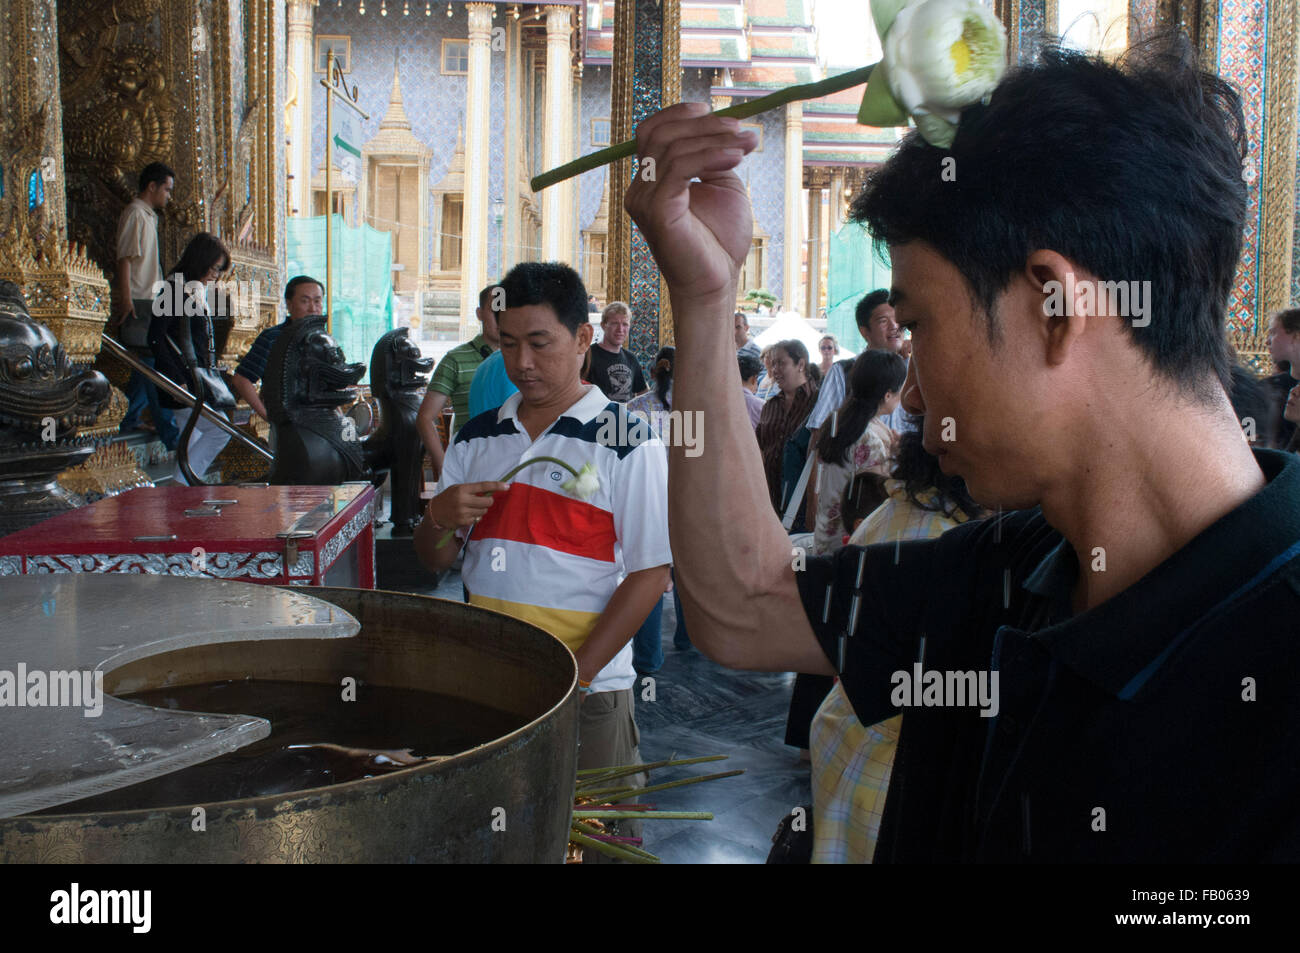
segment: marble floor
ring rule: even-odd
[[[745,774],[647,795],[645,800],[664,810],[713,812],[713,821],[652,821],[643,823],[644,846],[667,863],[763,863],[771,847],[771,838],[780,820],[797,806],[811,804],[809,766],[799,761],[796,750],[782,743],[794,675],[724,670],[694,649],[679,651],[672,645],[676,608],[672,594],[667,595],[663,617],[664,665],[654,675],[654,701],[641,701],[643,688],[637,695],[636,719],[641,732],[640,752],[643,762],[723,754],[728,760],[652,772],[651,783],[740,768]],[[460,576],[453,570],[436,583],[404,588],[459,601],[462,596]]]

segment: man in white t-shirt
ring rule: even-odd
[[[506,302],[498,321],[502,354],[510,380],[520,389],[502,405],[470,419],[447,449],[438,489],[414,535],[418,555],[434,571],[450,567],[464,542],[463,580],[471,603],[509,614],[551,631],[575,652],[583,698],[579,727],[579,768],[637,763],[639,735],[634,722],[631,639],[667,587],[671,558],[667,526],[667,455],[662,443],[596,386],[582,384],[579,372],[593,333],[586,313],[586,292],[577,273],[563,264],[528,262],[517,265],[500,283]],[[555,463],[541,462],[522,469],[505,484],[499,480],[521,462],[542,457],[555,457],[576,470],[594,469],[595,482],[573,487],[571,473]]]
[[[125,208],[119,220],[116,237],[116,261],[112,294],[112,315],[106,330],[132,351],[133,355],[152,368],[155,364],[147,340],[155,291],[163,277],[158,240],[159,213],[169,202],[174,184],[174,172],[163,163],[151,163],[140,173],[138,194]],[[148,406],[159,437],[168,449],[175,449],[179,434],[170,410],[160,407],[155,386],[133,370],[126,389],[128,407],[119,428],[122,434],[137,428],[142,410]]]

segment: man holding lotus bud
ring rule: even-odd
[[[1300,461],[1274,451],[1249,449],[1224,390],[1231,365],[1223,328],[1246,213],[1240,100],[1224,81],[1198,71],[1190,45],[1181,36],[1130,51],[1124,64],[1053,50],[992,86],[964,78],[989,66],[990,36],[978,4],[951,0],[872,3],[884,33],[886,83],[875,73],[862,109],[911,111],[919,124],[854,201],[852,212],[892,253],[892,303],[914,346],[902,403],[924,419],[924,445],[998,517],[956,528],[935,540],[845,550],[792,569],[789,540],[767,503],[763,466],[734,375],[733,300],[751,235],[750,203],[735,168],[756,143],[737,121],[685,102],[650,117],[637,128],[637,155],[655,160],[656,181],[633,180],[624,199],[668,282],[677,344],[674,409],[709,412],[710,445],[694,459],[671,447],[669,521],[680,599],[694,644],[730,668],[838,674],[860,720],[868,726],[895,714],[890,678],[920,663],[929,671],[999,673],[999,716],[954,703],[908,709],[875,859],[879,861],[1253,861],[1300,860],[1300,655],[1293,646],[1300,609]],[[1048,284],[1076,279],[1152,282],[1152,320],[1144,327],[1107,312],[1106,301],[1077,300],[1072,314],[1048,313]],[[954,97],[936,93],[935,77],[957,77]],[[962,171],[957,183],[939,174],[950,157]]]

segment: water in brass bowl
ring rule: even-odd
[[[445,600],[380,591],[306,588],[355,616],[362,626],[355,638],[242,642],[203,645],[141,659],[106,674],[105,689],[118,697],[158,706],[263,716],[272,722],[271,736],[235,752],[158,778],[34,814],[0,820],[0,862],[563,862],[574,791],[577,727],[576,666],[565,646],[545,632],[509,617]],[[353,683],[356,701],[342,700]]]
[[[267,796],[367,779],[455,755],[516,731],[526,723],[521,715],[442,694],[361,683],[353,689],[303,682],[244,679],[182,685],[117,696],[125,700],[151,706],[197,712],[255,715],[269,720],[272,733],[266,738],[219,757],[137,784],[53,808],[41,814],[90,813],[164,807]]]

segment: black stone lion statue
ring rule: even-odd
[[[278,485],[332,485],[373,477],[355,421],[342,415],[338,409],[356,398],[352,389],[367,371],[363,363],[347,363],[342,350],[326,330],[326,319],[320,315],[293,320],[278,337],[269,358],[262,393],[271,427],[270,442],[274,457],[268,482]]]
[[[94,443],[76,439],[77,429],[94,423],[111,398],[108,380],[99,372],[75,370],[62,346],[48,328],[32,319],[20,288],[12,282],[0,281],[0,534],[14,531],[76,506],[78,501],[55,483],[55,474],[84,460],[94,452]]]
[[[365,442],[368,461],[375,472],[385,469],[391,471],[391,492],[390,515],[393,535],[411,535],[421,513],[420,491],[423,483],[423,446],[416,425],[417,414],[434,364],[433,358],[423,358],[418,346],[408,339],[408,328],[400,328],[383,334],[373,349],[370,366],[370,387],[380,409],[377,425]]]

